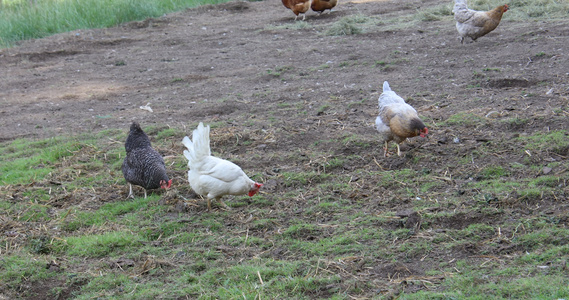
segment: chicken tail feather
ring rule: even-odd
[[[191,141],[187,136],[181,141],[188,150],[184,150],[184,155],[188,160],[190,164],[203,158],[211,155],[210,148],[210,142],[209,135],[210,129],[209,125],[205,127],[201,121],[197,128],[193,132]]]
[[[384,81],[383,86],[383,92],[392,91],[387,81]]]
[[[466,10],[468,9],[466,0],[455,0],[455,3],[453,8],[452,13],[456,13],[461,10]]]

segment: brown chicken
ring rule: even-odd
[[[456,21],[456,25],[461,43],[463,43],[465,37],[470,37],[474,42],[478,38],[487,34],[495,29],[499,24],[502,18],[503,13],[509,9],[508,4],[499,6],[489,11],[478,11],[467,8],[466,0],[455,0],[455,4],[453,9],[454,17]]]
[[[295,17],[295,21],[296,21],[300,13],[303,17],[302,20],[305,20],[305,13],[309,10],[311,6],[312,0],[282,0],[283,5],[291,10],[296,15]]]
[[[388,150],[387,145],[389,141],[395,141],[397,146],[397,155],[401,156],[399,144],[408,138],[418,136],[425,137],[428,133],[428,129],[419,117],[415,109],[404,101],[405,100],[392,91],[386,80],[383,85],[383,91],[378,100],[379,110],[379,114],[376,119],[376,129],[380,132],[381,138],[385,143],[384,156],[387,156]]]
[[[333,9],[337,4],[338,0],[312,0],[311,9],[316,12],[320,14],[326,10],[327,8],[331,14],[332,7]]]

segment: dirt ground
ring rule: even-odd
[[[344,1],[330,14],[307,13],[306,28],[295,26],[292,12],[284,8],[279,0],[256,2],[235,2],[198,8],[108,29],[80,30],[22,43],[16,47],[0,50],[0,141],[97,132],[104,129],[128,129],[131,121],[136,120],[145,127],[153,125],[184,128],[199,121],[223,124],[226,130],[239,135],[240,143],[218,141],[215,151],[237,160],[243,168],[258,172],[292,171],[321,167],[307,156],[305,165],[294,165],[286,158],[292,155],[305,155],[312,149],[332,154],[326,159],[347,155],[360,155],[361,160],[351,160],[332,172],[350,174],[361,168],[391,170],[406,168],[430,171],[452,180],[431,190],[432,195],[443,196],[451,193],[472,196],[478,191],[462,189],[463,183],[475,177],[483,165],[504,165],[523,160],[526,155],[510,141],[520,136],[556,130],[567,130],[569,126],[569,21],[502,22],[495,31],[473,43],[460,44],[453,21],[424,21],[415,26],[394,27],[379,23],[361,34],[334,36],[324,35],[325,30],[344,17],[358,14],[381,19],[412,15],[424,9],[448,1]],[[403,156],[384,157],[373,126],[382,84],[386,79],[394,90],[416,108],[431,131],[428,139],[416,138],[402,145]],[[362,183],[361,194],[345,196],[370,199],[370,210],[381,203],[383,209],[398,211],[413,209],[412,201],[388,188],[379,188],[372,182]],[[482,218],[475,215],[458,215],[440,220],[436,227],[462,228]],[[457,164],[458,160],[469,157],[479,146],[500,144],[501,151],[483,156],[477,164]],[[569,212],[566,204],[549,205],[555,199],[566,195],[566,184],[557,195],[543,197],[541,211],[549,210],[558,216]],[[567,162],[568,148],[539,157],[530,157],[537,164],[558,161]],[[404,268],[385,261],[376,267],[373,274],[385,274]],[[265,186],[267,193],[283,194],[285,188],[277,180]],[[362,148],[344,138],[362,135],[373,147]],[[424,274],[424,266],[417,262],[404,267],[410,274]],[[460,113],[478,118],[476,123],[468,119],[448,122],[450,117]],[[454,249],[456,258],[470,256],[473,249]],[[165,154],[180,155],[181,147]],[[526,206],[512,208],[520,213]],[[153,112],[140,108],[148,104]],[[183,181],[184,170],[176,174]]]

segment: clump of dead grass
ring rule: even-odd
[[[324,33],[329,36],[334,36],[351,35],[360,34],[364,32],[363,26],[367,23],[371,22],[371,19],[369,17],[362,15],[349,15],[351,16],[344,17],[330,26]]]

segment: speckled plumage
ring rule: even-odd
[[[122,165],[122,171],[126,181],[131,184],[137,185],[142,187],[146,190],[161,188],[161,181],[169,182],[164,161],[161,155],[151,147],[151,142],[138,123],[133,122],[130,128],[129,134],[125,143],[126,156]]]

